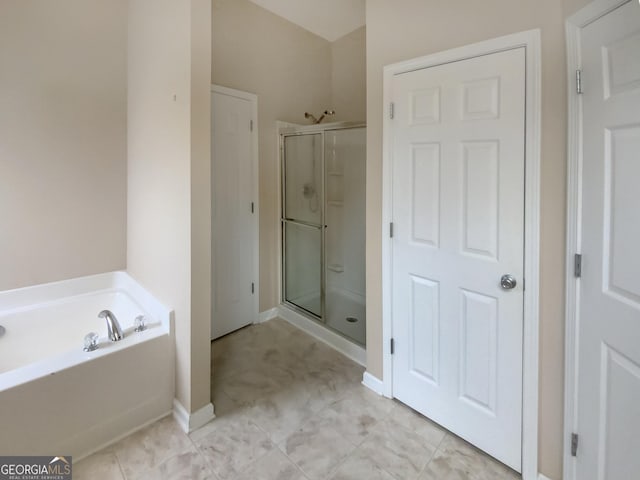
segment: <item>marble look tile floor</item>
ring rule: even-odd
[[[279,318],[266,323],[247,327],[212,343],[212,395],[216,416],[214,421],[189,435],[184,434],[170,416],[165,418],[74,465],[74,479],[127,480],[137,479],[288,480],[513,480],[521,478],[516,473],[400,403],[378,396],[361,385],[363,368]]]

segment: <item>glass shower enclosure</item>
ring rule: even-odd
[[[282,300],[285,305],[321,323],[356,343],[364,346],[366,333],[365,302],[365,185],[366,163],[366,128],[363,124],[341,123],[281,129],[280,134],[282,192]]]

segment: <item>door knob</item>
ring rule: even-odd
[[[516,278],[509,274],[504,274],[501,278],[500,282],[503,289],[508,290],[515,288],[517,284]]]

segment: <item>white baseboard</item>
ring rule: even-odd
[[[284,306],[281,306],[277,309],[280,317],[317,339],[323,342],[362,366],[366,366],[366,350],[358,345],[335,333],[327,328],[300,314]]]
[[[212,403],[206,405],[195,412],[191,413],[188,413],[184,406],[176,399],[173,400],[173,414],[174,418],[184,432],[188,434],[208,423],[215,418],[214,407]]]
[[[374,376],[367,372],[364,371],[362,384],[374,392],[380,395],[384,395],[384,386],[382,381]]]
[[[538,480],[552,480],[548,477],[547,477],[544,475],[540,473],[538,476]]]
[[[279,308],[275,307],[270,309],[259,313],[258,323],[263,323],[277,317],[279,313],[278,309]]]

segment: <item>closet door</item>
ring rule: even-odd
[[[256,321],[258,316],[257,278],[258,238],[256,183],[257,179],[256,164],[256,144],[255,113],[257,109],[257,99],[252,95],[220,87],[214,87],[212,94],[212,209],[213,273],[212,338],[217,338]]]

